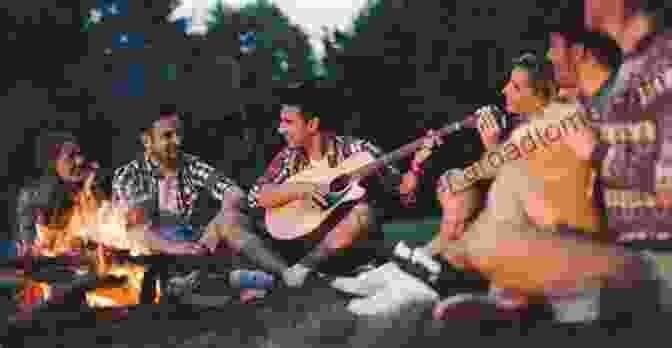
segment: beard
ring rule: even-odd
[[[177,166],[179,156],[177,148],[166,148],[164,149],[156,150],[152,152],[153,157],[158,160],[161,165],[168,168],[175,169]]]
[[[562,89],[573,89],[577,87],[577,82],[574,74],[570,72],[564,71],[556,71],[555,76],[556,82],[558,87]]]

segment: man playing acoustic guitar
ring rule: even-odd
[[[293,202],[314,200],[325,207],[329,206],[327,190],[317,184],[301,182],[286,182],[289,178],[306,169],[322,168],[334,168],[352,156],[366,151],[374,157],[381,156],[381,150],[369,142],[364,140],[345,136],[338,136],[326,130],[325,120],[316,114],[316,105],[322,100],[316,95],[322,90],[313,84],[305,83],[287,90],[280,117],[280,132],[285,138],[288,145],[275,156],[263,176],[259,178],[249,194],[250,205],[268,210]],[[377,193],[400,197],[402,204],[407,205],[414,203],[418,177],[422,171],[421,164],[429,155],[426,146],[424,150],[418,151],[408,173],[401,175],[398,169],[388,164],[376,172],[375,179],[367,182],[376,185],[366,185],[369,189],[365,197],[348,203],[347,212],[324,233],[319,235],[315,233],[299,239],[307,242],[306,246],[307,254],[298,257],[298,262],[284,272],[285,283],[301,286],[308,275],[333,256],[338,255],[353,244],[368,238],[376,239],[375,235],[380,230],[377,225],[374,198],[370,190],[374,187],[382,188]],[[299,256],[293,253],[287,257]]]

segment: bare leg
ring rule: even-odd
[[[374,218],[370,206],[364,203],[357,203],[352,209],[332,230],[328,232],[324,239],[320,242],[318,246],[298,263],[311,268],[315,267],[322,262],[339,251],[348,248],[352,246],[354,241],[365,239],[374,222]]]
[[[200,242],[206,244],[212,251],[220,241],[224,241],[230,246],[244,255],[261,267],[273,273],[280,274],[286,270],[288,266],[284,260],[265,247],[261,239],[252,232],[253,225],[251,219],[247,216],[237,211],[228,210],[223,210],[208,226],[205,234]]]
[[[465,191],[453,193],[449,191],[445,191],[437,194],[442,208],[442,218],[439,233],[429,244],[427,248],[432,256],[442,254],[443,250],[452,245],[454,241],[459,240],[463,237],[467,224],[478,212],[483,205],[483,199],[480,187],[475,186]]]
[[[362,203],[357,203],[351,210],[325,237],[317,246],[297,263],[289,269],[283,275],[286,283],[291,286],[301,286],[309,274],[324,261],[330,257],[334,256],[339,251],[351,247],[356,240],[365,239],[374,222],[372,210],[368,204]]]

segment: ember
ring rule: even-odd
[[[39,226],[39,238],[45,247],[40,253],[45,256],[54,256],[79,253],[89,260],[88,265],[83,265],[75,272],[89,272],[93,271],[99,274],[106,274],[127,277],[127,283],[125,287],[111,288],[100,288],[86,293],[86,302],[93,307],[113,307],[139,304],[140,294],[145,268],[139,265],[129,264],[114,264],[112,254],[123,252],[133,255],[140,255],[150,253],[139,242],[131,237],[131,233],[141,236],[143,225],[128,226],[126,217],[129,209],[122,207],[115,207],[108,200],[98,204],[81,194],[78,206],[71,211],[67,224],[58,226],[50,225]],[[47,283],[34,282],[24,290],[24,301],[35,302],[49,299],[50,287]],[[157,295],[154,301],[158,303],[160,295],[157,283]],[[91,250],[92,245],[96,250]]]

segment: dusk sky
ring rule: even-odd
[[[322,26],[326,26],[330,28],[347,28],[351,23],[354,17],[362,7],[366,4],[367,0],[271,0],[279,7],[283,10],[293,23],[300,25],[310,36],[311,42],[320,56],[323,50],[319,39],[322,32]],[[214,6],[219,0],[183,0],[183,5],[175,11],[175,16],[190,16],[193,12],[194,8],[199,9]],[[223,0],[224,3],[236,7],[254,0]]]

